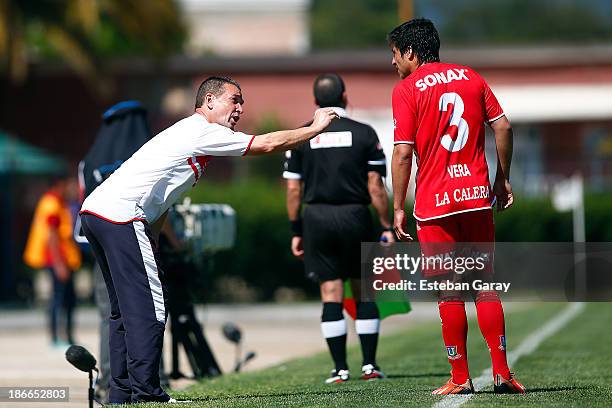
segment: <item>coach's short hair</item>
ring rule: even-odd
[[[224,91],[224,84],[228,83],[234,85],[240,90],[242,90],[238,82],[228,77],[220,76],[210,76],[203,81],[199,86],[196,98],[195,108],[199,108],[203,105],[205,96],[207,93],[211,93],[216,96],[221,95]]]
[[[314,93],[316,104],[322,107],[344,107],[343,94],[345,90],[345,86],[343,80],[338,74],[333,73],[321,74],[315,79],[314,86]]]
[[[430,20],[422,18],[416,18],[408,21],[396,27],[388,34],[387,39],[388,43],[398,49],[402,56],[411,48],[418,58],[421,63],[438,62],[440,61],[439,57],[440,41],[438,33],[434,25]]]

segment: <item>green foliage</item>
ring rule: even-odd
[[[45,13],[27,14],[32,12],[27,7],[23,10],[28,20],[26,24],[26,41],[29,46],[34,48],[38,56],[46,58],[63,58],[63,53],[50,44],[45,35],[45,26],[51,18],[59,24],[66,25],[66,31],[72,35],[93,57],[102,58],[117,56],[153,56],[157,57],[182,51],[182,46],[186,38],[185,29],[182,25],[176,4],[172,1],[159,1],[153,7],[135,2],[107,2],[97,8],[96,23],[88,30],[83,30],[80,25],[70,21],[58,3],[56,8],[48,7]]]
[[[609,194],[588,195],[585,204],[585,213],[586,235],[587,241],[612,242],[612,196]]]
[[[507,211],[500,213],[496,213],[495,219],[496,225],[496,240],[502,242],[569,242],[573,240],[572,212],[557,212],[552,206],[550,200],[524,200],[519,195],[517,204]],[[612,209],[612,194],[593,194],[585,196],[585,217],[586,239],[590,242],[612,242],[612,218],[610,210]]]
[[[248,173],[253,177],[271,180],[278,179],[283,169],[284,157],[284,152],[270,154],[251,157],[240,164],[248,166]],[[259,135],[281,130],[287,128],[277,114],[273,112],[264,113],[259,117],[255,133]]]
[[[518,196],[518,201],[511,209],[501,213],[495,213],[496,240],[502,242],[536,242],[540,241],[547,242],[568,241],[572,241],[572,222],[571,213],[559,213],[555,211],[549,200],[535,201],[524,201]]]
[[[285,185],[278,176],[275,181],[253,179],[237,184],[201,183],[191,194],[193,202],[228,203],[237,211],[238,233],[236,245],[233,250],[220,253],[215,256],[212,270],[208,271],[209,277],[213,282],[221,277],[234,276],[241,277],[250,285],[258,290],[262,300],[272,299],[274,291],[282,286],[304,288],[312,296],[316,296],[318,287],[304,277],[302,262],[294,258],[290,251],[290,236],[285,205]],[[560,213],[554,210],[549,201],[530,201],[518,196],[517,204],[510,210],[496,214],[496,240],[502,242],[549,242],[572,241],[572,222],[571,213]],[[587,241],[612,241],[611,195],[587,195],[585,207]],[[415,236],[414,222],[409,222],[409,232]]]
[[[285,128],[282,122],[277,113],[273,112],[265,113],[260,115],[256,129],[256,134],[262,134],[277,131]]]
[[[493,3],[489,0],[412,0],[414,17],[424,17],[433,20],[440,33],[442,45],[495,44],[555,43],[560,44],[591,42],[605,42],[612,39],[612,6],[605,0],[497,0]],[[398,0],[314,0],[311,16],[311,36],[313,49],[384,47],[386,34],[400,23],[398,15]]]
[[[466,0],[449,6],[446,22],[441,28],[441,37],[450,43],[463,44],[480,43],[503,44],[520,44],[532,42],[560,43],[601,42],[612,39],[612,25],[610,21],[610,13],[602,13],[599,9],[597,1],[521,0],[496,0],[494,7],[488,0]],[[439,0],[434,2],[434,7],[445,7],[449,2]]]
[[[307,288],[311,293],[315,293],[317,287],[305,278],[301,261],[294,258],[290,251],[290,237],[285,205],[284,183],[278,177],[278,182],[258,180],[250,180],[243,183],[227,185],[208,183],[201,183],[190,195],[194,202],[223,203],[229,204],[237,211],[237,241],[234,249],[215,255],[213,270],[208,271],[211,281],[216,281],[219,277],[238,276],[246,280],[248,284],[260,290],[263,299],[271,299],[275,290],[282,286]]]
[[[398,24],[397,9],[397,1],[393,0],[315,0],[312,7],[311,18],[312,47],[316,49],[341,48],[378,47],[384,46],[387,32]]]
[[[101,69],[108,57],[120,55],[161,57],[181,51],[186,34],[180,14],[180,10],[175,0],[158,0],[147,2],[139,0],[88,0],[54,1],[49,0],[29,1],[5,0],[0,8],[0,71],[6,71],[11,79],[18,82],[26,78],[29,59],[59,59],[67,62],[83,77],[92,81],[99,79]]]

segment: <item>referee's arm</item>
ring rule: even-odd
[[[386,189],[382,178],[386,176],[386,161],[384,153],[378,137],[374,129],[368,126],[369,134],[367,149],[367,186],[371,202],[377,213],[380,225],[384,228],[379,240],[385,242],[394,242],[395,238],[392,229],[391,218],[389,212],[389,201]]]
[[[301,179],[287,179],[287,192],[286,196],[288,217],[292,227],[292,236],[291,248],[293,255],[299,258],[303,258],[304,252],[302,245],[301,216],[300,217],[301,205],[302,183]]]
[[[386,230],[383,234],[387,239],[389,241],[393,241],[393,235],[391,232],[391,226],[389,212],[389,202],[386,190],[380,173],[376,171],[368,171],[368,189],[371,199],[372,204],[376,211],[381,225]]]
[[[302,184],[301,180],[297,179],[287,179],[287,196],[286,194],[288,218],[290,222],[296,221],[300,219],[301,199]]]

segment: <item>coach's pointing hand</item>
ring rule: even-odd
[[[332,120],[339,117],[337,113],[331,108],[318,108],[315,112],[312,124],[310,126],[320,132],[326,128],[330,124]]]

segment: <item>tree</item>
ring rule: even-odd
[[[442,39],[446,42],[453,44],[497,44],[556,43],[560,44],[609,41],[612,37],[612,29],[609,7],[604,0],[497,0],[493,6],[489,0],[465,0],[448,5],[445,0],[434,0],[427,6],[433,9],[446,10],[440,32]]]
[[[139,0],[0,0],[0,70],[16,82],[23,81],[27,77],[29,63],[36,59],[60,59],[65,61],[83,77],[92,81],[99,77],[104,68],[106,57],[118,54],[145,55],[159,58],[173,52],[180,51],[185,37],[185,30],[180,19],[180,12],[174,0],[143,1]]]
[[[311,20],[312,47],[316,49],[380,47],[386,44],[386,34],[399,23],[397,0],[315,0],[312,7]]]
[[[314,0],[311,15],[311,34],[313,49],[385,47],[385,35],[401,22],[398,14],[402,14],[403,21],[410,16],[429,18],[437,25],[443,44],[462,45],[495,44],[561,43],[609,42],[612,38],[612,2],[607,0],[409,0]]]

